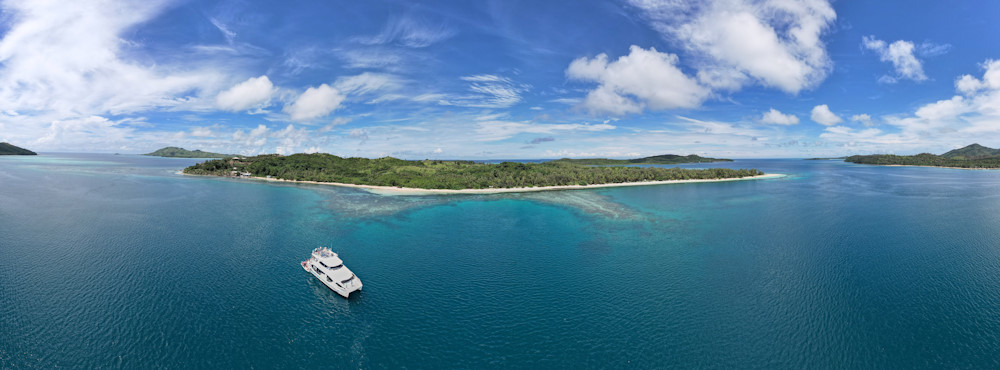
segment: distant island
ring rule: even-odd
[[[177,147],[165,147],[150,153],[144,154],[142,155],[149,156],[181,158],[223,158],[236,157],[236,155],[215,153],[198,150],[194,150],[192,151]]]
[[[926,153],[914,155],[891,155],[887,154],[865,155],[858,155],[847,157],[844,161],[853,163],[877,165],[916,166],[924,166],[979,169],[1000,169],[1000,149],[995,149],[976,144],[972,144],[965,147],[949,151],[941,155]]]
[[[0,142],[0,155],[37,155],[37,153],[20,147],[15,146],[6,142]]]
[[[847,158],[848,157],[841,156],[843,157],[825,157],[809,158],[804,159],[806,160],[843,160]]]
[[[696,155],[690,155],[684,156],[669,154],[633,159],[627,159],[621,160],[601,158],[579,159],[574,159],[564,158],[552,161],[559,163],[568,163],[582,165],[635,165],[674,164],[697,163],[726,162],[732,162],[732,159],[707,158]]]
[[[275,180],[323,183],[338,185],[375,188],[403,188],[411,190],[436,190],[442,192],[482,192],[526,191],[589,186],[619,186],[631,184],[651,184],[661,182],[692,181],[716,181],[769,176],[756,169],[690,169],[651,167],[596,167],[561,161],[534,163],[504,162],[497,164],[478,163],[473,161],[405,160],[389,157],[375,159],[361,158],[344,158],[325,153],[284,155],[273,154],[242,158],[209,160],[183,169],[184,174],[259,178]]]

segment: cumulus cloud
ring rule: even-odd
[[[836,20],[836,13],[828,1],[740,0],[630,0],[631,4],[640,9],[656,30],[669,40],[677,43],[698,57],[695,67],[699,70],[698,77],[703,84],[717,89],[734,90],[751,81],[793,94],[817,86],[828,74],[833,67],[820,37]]]
[[[875,126],[870,115],[866,114],[858,114],[851,117],[851,121],[856,122],[858,122],[867,127]]]
[[[244,147],[259,147],[264,146],[267,142],[267,137],[270,130],[266,125],[259,125],[248,133],[241,129],[236,130],[233,135],[233,141]]]
[[[676,55],[658,52],[655,48],[645,49],[632,45],[629,54],[611,62],[605,53],[592,58],[580,58],[573,61],[566,70],[566,75],[572,79],[596,82],[600,85],[589,93],[580,105],[593,113],[607,113],[619,115],[640,112],[646,107],[656,110],[698,107],[710,94],[710,90],[685,74],[677,67],[678,59]]]
[[[283,129],[272,133],[271,137],[275,139],[276,143],[275,150],[276,153],[285,155],[297,153],[299,148],[303,148],[310,138],[309,131],[303,128],[296,129],[291,123]],[[310,149],[306,149],[313,152],[318,151],[314,148]]]
[[[216,104],[218,108],[230,111],[242,111],[254,107],[265,105],[270,99],[275,91],[273,84],[266,75],[251,78],[234,86],[229,89],[222,92],[216,97]]]
[[[303,93],[292,103],[284,107],[284,111],[288,113],[293,121],[306,121],[327,115],[337,109],[345,98],[338,90],[326,84],[323,84],[317,87],[310,87]]]
[[[909,41],[900,40],[890,43],[877,39],[873,36],[864,36],[862,40],[862,45],[865,49],[873,51],[878,54],[881,61],[891,63],[894,68],[896,76],[882,76],[878,81],[886,83],[894,83],[901,78],[916,81],[923,81],[927,79],[924,73],[922,63],[915,55],[915,47],[913,43]]]
[[[152,108],[178,106],[203,93],[216,92],[225,75],[202,63],[159,65],[129,57],[129,42],[122,36],[136,26],[153,18],[167,5],[167,1],[120,2],[116,1],[83,0],[70,2],[46,1],[26,1],[6,2],[2,5],[7,25],[0,47],[0,110],[29,111],[51,113],[58,119],[87,117],[93,115],[129,113]]]
[[[1000,63],[990,60],[982,64],[984,71],[982,78],[964,75],[956,79],[956,91],[961,94],[919,106],[913,113],[883,116],[882,122],[899,131],[886,133],[868,130],[854,131],[847,129],[836,131],[827,130],[829,134],[821,137],[831,141],[837,141],[857,147],[875,148],[869,151],[912,150],[939,152],[970,144],[991,137],[1000,137],[1000,93]]]
[[[843,121],[843,119],[832,112],[826,104],[818,105],[813,108],[811,112],[811,118],[814,122],[819,123],[823,125],[830,126],[834,125]]]
[[[967,96],[975,94],[983,90],[1000,90],[1000,60],[989,60],[981,65],[986,70],[982,79],[979,79],[970,75],[964,75],[958,78],[955,83],[957,91]]]
[[[797,116],[790,114],[785,114],[775,109],[772,108],[762,116],[760,120],[761,123],[773,124],[782,125],[793,125],[799,123],[799,119]]]

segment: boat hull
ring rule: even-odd
[[[301,263],[303,269],[309,273],[331,290],[345,298],[349,298],[350,293],[362,290],[362,283],[358,282],[350,289],[343,287],[337,286],[335,282],[331,282],[327,280],[327,277],[318,273],[309,267],[308,260]]]

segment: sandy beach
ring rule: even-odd
[[[717,182],[751,180],[777,178],[785,176],[784,174],[766,174],[739,178],[711,179],[673,180],[601,184],[583,185],[572,185],[537,187],[504,188],[468,189],[455,190],[451,189],[429,189],[350,184],[344,183],[288,180],[269,178],[251,177],[248,179],[266,181],[337,186],[356,188],[383,195],[428,195],[451,194],[487,194],[533,192],[559,190],[573,190],[614,187],[663,185],[670,184]]]

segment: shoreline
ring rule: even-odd
[[[1000,168],[975,168],[959,167],[943,166],[921,165],[911,165],[889,164],[884,165],[880,164],[863,164],[859,163],[847,162],[848,163],[863,165],[874,166],[897,167],[914,167],[937,168],[955,169],[964,170],[1000,170]]]
[[[739,178],[707,179],[672,180],[582,185],[566,185],[534,187],[473,189],[432,189],[412,188],[327,182],[286,180],[282,179],[254,177],[246,178],[254,180],[306,184],[324,185],[355,188],[365,190],[375,194],[384,195],[427,195],[450,194],[491,194],[532,192],[562,190],[577,190],[614,187],[642,186],[676,184],[752,180],[784,177],[784,174],[766,174]],[[201,176],[220,177],[212,175],[196,175],[184,174],[181,170],[182,174],[189,176]]]

